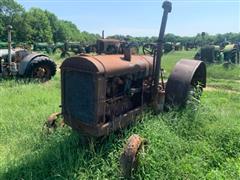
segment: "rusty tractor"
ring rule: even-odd
[[[98,55],[81,55],[68,58],[61,64],[61,113],[64,122],[74,130],[78,131],[82,136],[99,137],[105,136],[114,131],[124,128],[136,121],[136,117],[142,113],[144,109],[151,107],[155,113],[161,112],[166,108],[175,106],[180,107],[185,106],[189,96],[195,87],[201,86],[201,89],[206,86],[206,67],[203,61],[182,59],[176,65],[166,83],[163,79],[163,70],[161,66],[161,59],[163,52],[163,41],[168,15],[171,11],[172,7],[170,1],[165,1],[162,6],[164,10],[157,44],[153,46],[153,56],[147,55],[142,56],[138,55],[132,55],[129,48],[124,49],[124,54]],[[127,162],[127,166],[131,167],[135,158],[130,158],[135,156],[141,142],[141,138],[134,136],[130,140],[128,148],[121,159]],[[49,118],[48,125],[53,125],[58,114],[55,114]]]
[[[87,46],[85,49],[86,53],[94,53],[92,52],[99,54],[123,54],[124,49],[126,48],[130,48],[134,54],[137,54],[139,51],[139,46],[137,43],[124,41],[116,39],[102,38],[103,39],[98,39],[96,42],[96,44]]]
[[[84,134],[98,137],[109,134],[111,132],[124,127],[131,123],[135,118],[145,107],[151,106],[157,112],[161,111],[168,105],[185,106],[188,96],[190,90],[200,84],[202,88],[206,86],[206,67],[203,61],[182,59],[176,65],[166,84],[163,80],[162,74],[163,70],[161,66],[162,46],[168,13],[171,12],[171,4],[168,0],[163,3],[164,11],[159,35],[158,42],[153,48],[153,54],[145,56],[136,55],[132,55],[129,49],[124,49],[124,54],[110,55],[94,55],[84,54],[67,58],[61,65],[61,84],[62,102],[61,106],[63,118],[65,123],[74,129]]]
[[[44,81],[51,79],[51,77],[55,75],[56,71],[56,65],[54,61],[50,60],[48,56],[41,54],[34,53],[24,49],[12,49],[11,42],[11,31],[12,27],[8,25],[8,49],[1,49],[0,52],[0,77],[6,78],[9,77],[21,77],[37,79]]]

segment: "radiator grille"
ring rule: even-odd
[[[95,83],[93,77],[93,75],[76,71],[65,71],[63,75],[64,92],[63,96],[64,100],[64,106],[63,104],[64,112],[68,117],[70,117],[74,120],[78,120],[88,124],[92,124],[94,123],[95,111],[95,90]]]

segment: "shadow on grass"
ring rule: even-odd
[[[33,145],[32,153],[28,153],[25,157],[17,161],[9,163],[9,167],[0,179],[72,179],[77,177],[81,177],[81,179],[95,177],[97,172],[104,172],[103,177],[106,176],[105,179],[109,174],[111,178],[113,175],[120,174],[118,166],[118,160],[119,154],[117,149],[119,144],[124,137],[123,133],[116,133],[109,136],[105,138],[98,139],[94,139],[87,144],[83,144],[80,140],[80,135],[70,130],[68,131],[68,135],[66,135],[66,129],[62,130],[64,132],[56,132],[56,134],[53,134],[48,137],[42,137],[39,143]],[[108,165],[113,162],[116,162],[115,165]]]

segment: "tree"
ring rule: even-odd
[[[25,12],[23,7],[19,4],[13,0],[1,0],[0,3],[0,34],[2,41],[7,41],[7,32],[6,27],[7,25],[11,25],[13,26],[13,30],[16,31],[21,28],[21,17],[24,13]],[[16,42],[17,41],[17,37],[15,33],[13,33],[13,38]]]
[[[72,41],[76,41],[80,39],[80,32],[78,28],[77,29],[76,25],[69,21],[59,20],[58,23],[58,27],[56,31],[56,37],[55,41],[58,42]]]
[[[57,32],[59,28],[59,21],[56,15],[46,10],[45,9],[45,14],[47,17],[50,24],[51,29],[52,33],[53,40],[54,42],[58,42],[58,36]]]
[[[29,36],[27,40],[30,42],[52,42],[53,40],[53,36],[52,29],[50,25],[50,22],[47,16],[44,11],[38,8],[32,8],[26,13],[25,18],[25,27],[29,34]]]
[[[165,42],[176,42],[176,36],[174,34],[168,33],[170,34],[166,34],[164,38]]]

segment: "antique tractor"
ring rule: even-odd
[[[146,55],[153,55],[155,50],[155,48],[157,45],[157,43],[147,43],[143,45],[143,54]],[[166,54],[171,52],[175,50],[175,44],[171,42],[167,42],[163,43],[163,53]]]
[[[48,56],[41,54],[33,53],[24,49],[12,49],[11,44],[11,31],[12,27],[8,25],[8,49],[4,49],[0,50],[0,77],[6,78],[7,77],[21,77],[38,79],[42,81],[46,81],[50,79],[51,79],[51,77],[55,75],[56,71],[56,64],[51,60],[50,60]]]
[[[41,42],[43,43],[38,42],[40,43],[34,43],[33,48],[34,51],[44,51],[50,54],[51,53],[52,53],[54,48],[54,44],[50,44],[46,42]]]
[[[222,57],[220,49],[220,46],[214,45],[206,45],[202,47],[201,47],[196,54],[195,53],[194,59],[199,60],[201,60],[207,63],[210,63],[221,62]]]
[[[124,43],[119,40],[115,39],[98,39],[96,43],[97,53],[100,54],[121,54],[122,52],[122,43]]]
[[[135,120],[138,115],[147,107],[152,107],[157,112],[163,111],[164,107],[181,106],[185,106],[189,93],[197,86],[206,87],[206,68],[204,62],[200,61],[183,59],[178,62],[175,67],[167,82],[164,82],[162,74],[163,70],[161,66],[162,46],[168,13],[171,12],[171,3],[166,0],[163,4],[164,11],[159,35],[158,42],[153,48],[153,56],[148,56],[132,55],[130,49],[124,49],[124,54],[110,55],[81,55],[68,58],[61,64],[61,94],[62,100],[61,104],[62,114],[65,123],[82,134],[89,136],[93,136],[98,137],[106,135],[118,129],[125,127]],[[53,124],[54,118],[49,118],[49,124]]]
[[[164,11],[157,45],[152,46],[153,55],[149,56],[131,55],[131,48],[124,49],[124,54],[100,55],[81,55],[68,58],[61,64],[61,113],[55,113],[51,115],[46,123],[48,128],[56,127],[56,120],[58,115],[62,115],[64,123],[70,126],[74,130],[78,131],[82,136],[93,137],[100,137],[105,136],[112,132],[123,128],[136,121],[136,117],[142,113],[144,109],[151,107],[156,114],[167,108],[175,106],[181,107],[185,105],[190,93],[193,93],[195,86],[201,89],[206,86],[206,65],[201,61],[184,59],[179,61],[175,67],[167,82],[163,81],[163,70],[161,66],[161,60],[164,34],[168,15],[171,11],[172,7],[170,1],[164,1],[163,6]],[[130,172],[136,159],[135,157],[142,141],[139,136],[135,135],[129,139],[127,147],[121,157],[121,163],[126,174]]]
[[[224,57],[224,61],[227,62],[235,64],[240,64],[240,50],[238,45],[236,44],[229,44],[225,46],[223,50]]]

